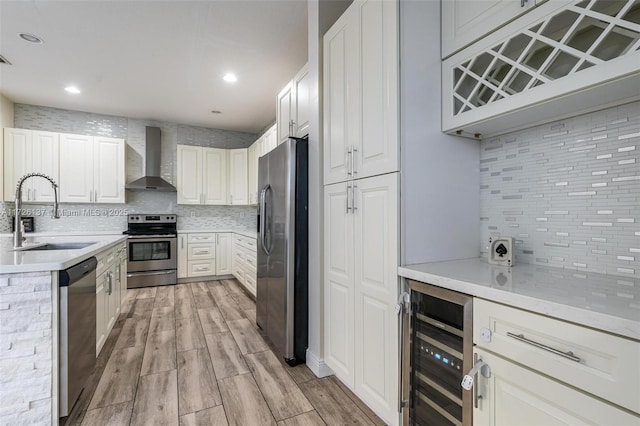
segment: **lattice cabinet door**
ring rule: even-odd
[[[443,131],[468,136],[494,134],[580,112],[587,109],[614,103],[640,96],[640,0],[578,0],[557,8],[557,2],[549,1],[522,17],[456,54],[443,62]]]

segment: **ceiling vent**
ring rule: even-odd
[[[6,59],[6,58],[1,55],[0,56],[0,64],[4,64],[11,65],[11,62]]]

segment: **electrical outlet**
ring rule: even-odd
[[[244,218],[245,216],[245,212],[240,212],[239,215],[240,218]]]
[[[196,213],[192,211],[190,214],[191,217],[196,217]]]

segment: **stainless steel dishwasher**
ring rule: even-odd
[[[60,401],[59,405],[60,417],[64,417],[68,415],[84,388],[88,379],[95,369],[96,363],[96,273],[97,261],[95,257],[90,258],[59,273],[59,310],[60,314],[59,341],[59,368],[60,376],[59,381]]]

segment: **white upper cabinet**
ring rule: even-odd
[[[65,134],[60,134],[60,157],[64,162],[64,166],[60,171],[60,202],[86,203],[125,203],[125,177],[124,140],[122,139]]]
[[[234,205],[245,205],[249,204],[248,195],[248,169],[248,150],[245,148],[241,149],[237,149],[229,150],[229,204]]]
[[[62,169],[60,175],[60,198],[62,202],[79,203],[86,203],[93,202],[94,192],[93,193],[94,146],[91,136],[87,136],[66,134],[60,134],[60,157],[64,159],[65,165]]]
[[[20,178],[29,173],[36,172],[42,173],[50,177],[59,185],[59,138],[57,133],[6,128],[4,132],[4,192],[6,201],[14,201],[17,182]],[[23,189],[23,201],[54,201],[53,189],[50,183],[44,179],[35,177],[24,182]]]
[[[282,90],[277,97],[277,143],[278,145],[286,141],[290,136],[297,137],[305,137],[309,132],[309,101],[310,97],[309,70],[308,64],[306,64],[296,75]]]
[[[324,97],[324,174],[325,184],[399,171],[398,114],[398,6],[396,2],[359,0],[353,3],[324,36],[324,71],[323,75]]]
[[[93,177],[95,196],[94,202],[101,203],[125,203],[125,198],[124,190],[125,182],[124,143],[122,139],[109,138],[105,137],[93,137],[94,151],[94,156]]]
[[[262,147],[263,148],[261,156],[266,154],[278,146],[277,125],[275,125],[265,132],[264,137],[264,141]]]
[[[203,199],[203,204],[222,205],[226,203],[228,193],[227,176],[228,150],[213,148],[203,148],[203,164],[202,171],[203,179],[202,183]]]
[[[228,150],[185,145],[177,145],[177,204],[194,204],[223,205],[227,204],[228,186],[227,166],[228,158]]]
[[[177,145],[177,204],[202,204],[202,178],[203,174],[202,169],[202,148],[197,146]]]
[[[485,35],[504,25],[533,8],[536,2],[532,0],[441,0],[441,30],[442,58],[447,57]]]
[[[607,1],[569,1],[560,0],[545,2],[525,15],[509,23],[444,60],[442,64],[442,110],[443,131],[469,137],[483,138],[578,114],[586,111],[631,101],[640,94],[640,51],[637,46],[640,39],[640,3],[633,0]]]
[[[258,145],[256,141],[248,148],[247,153],[248,157],[247,162],[248,172],[247,170],[248,186],[248,204],[252,205],[257,203],[258,170]]]
[[[293,99],[291,119],[293,122],[292,124],[293,136],[298,137],[303,137],[309,134],[310,100],[310,94],[309,69],[308,64],[306,64],[296,75],[292,81],[293,91],[294,95]]]
[[[293,134],[292,107],[293,97],[294,96],[292,92],[293,86],[290,81],[278,95],[277,100],[277,144],[283,143],[285,141]]]

